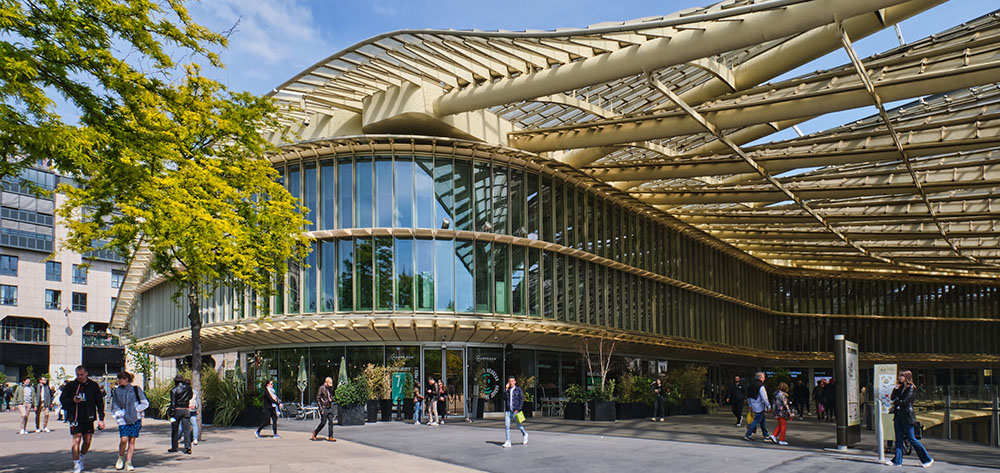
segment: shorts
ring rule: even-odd
[[[80,422],[75,425],[72,423],[70,423],[70,431],[71,435],[84,434],[93,434],[95,430],[93,421],[83,421],[85,422]]]
[[[132,424],[122,425],[118,426],[120,437],[125,437],[138,438],[141,428],[141,419]]]

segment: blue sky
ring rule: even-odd
[[[307,67],[340,50],[379,33],[409,28],[496,29],[516,30],[580,27],[607,21],[617,21],[668,14],[683,9],[706,4],[711,0],[636,1],[622,0],[508,0],[484,2],[472,0],[378,0],[206,0],[188,5],[195,20],[215,30],[227,30],[239,19],[240,24],[230,39],[230,48],[221,55],[228,68],[213,74],[234,89],[264,94]],[[996,0],[952,0],[901,23],[902,32],[907,41],[916,40],[1000,8]],[[827,128],[874,113],[874,107],[828,115],[799,126],[806,133]],[[890,28],[856,43],[857,52],[863,57],[898,45],[895,33]],[[838,51],[783,76],[788,77],[815,70],[837,66],[848,61],[844,51]],[[793,136],[790,131],[769,138],[787,138]]]

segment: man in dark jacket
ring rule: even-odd
[[[792,395],[794,406],[800,417],[802,417],[809,413],[811,414],[810,409],[810,393],[808,388],[802,379],[796,380],[796,383]]]
[[[742,426],[743,414],[743,410],[747,392],[745,387],[742,383],[740,376],[735,376],[733,382],[729,387],[726,396],[726,402],[731,404],[732,408],[732,412],[735,416],[737,421],[735,425],[738,427]]]
[[[328,424],[328,435],[327,440],[331,442],[336,441],[333,434],[334,426],[334,412],[332,407],[333,403],[333,381],[331,377],[327,377],[324,383],[319,388],[317,394],[316,401],[319,408],[321,421],[312,434],[312,441],[318,440],[317,436],[324,426]]]
[[[54,401],[52,391],[47,380],[44,376],[40,377],[35,389],[36,398],[34,399],[35,403],[35,423],[36,427],[35,432],[51,432],[47,426]],[[44,422],[41,421],[44,417]]]
[[[502,447],[507,448],[511,447],[510,438],[510,423],[512,419],[516,422],[519,429],[522,435],[522,445],[528,444],[528,435],[520,421],[517,419],[517,415],[523,407],[524,397],[523,390],[517,386],[515,377],[510,376],[505,391],[505,442]]]
[[[84,457],[89,451],[94,430],[94,423],[97,419],[97,428],[103,430],[105,426],[104,421],[104,396],[97,383],[88,379],[85,367],[81,365],[75,368],[76,379],[67,383],[61,396],[60,400],[66,414],[66,418],[70,424],[70,432],[73,437],[72,452],[74,463],[74,472],[81,472],[84,468]]]
[[[167,451],[171,453],[178,451],[179,433],[184,437],[184,454],[191,454],[192,430],[190,416],[190,402],[194,393],[183,376],[177,375],[174,380],[175,386],[170,392],[170,402],[168,408],[168,413],[171,423],[171,448]]]

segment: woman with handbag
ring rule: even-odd
[[[907,440],[916,452],[921,463],[924,468],[929,468],[934,462],[920,442],[915,438],[914,429],[916,421],[913,403],[918,393],[910,370],[904,370],[899,372],[896,385],[891,394],[893,406],[891,411],[894,415],[895,445],[895,454],[893,460],[885,463],[901,467],[903,458],[903,439]]]

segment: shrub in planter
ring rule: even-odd
[[[365,421],[364,410],[365,404],[368,400],[369,390],[367,384],[363,378],[356,378],[344,384],[335,389],[334,399],[339,408],[339,412],[338,421],[339,425],[363,425]]]
[[[392,408],[392,404],[391,400],[387,399],[378,399],[379,410],[381,414],[381,421],[386,422],[391,421]]]
[[[564,410],[564,418],[568,420],[585,420],[586,412],[586,403],[590,396],[588,392],[579,385],[574,384],[567,387],[565,392],[568,402]]]
[[[616,410],[614,401],[615,381],[611,380],[603,388],[599,387],[595,387],[591,389],[591,421],[615,421]]]

